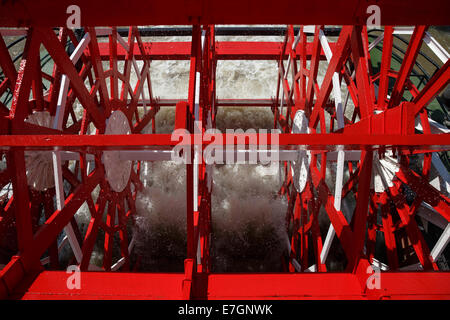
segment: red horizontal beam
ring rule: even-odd
[[[277,60],[280,58],[280,54],[282,50],[282,42],[244,42],[230,41],[228,42],[216,42],[216,54],[218,60],[240,60],[238,59],[247,60]],[[306,43],[306,52],[307,60],[311,60],[312,48],[313,43]],[[322,49],[320,55],[321,60],[327,60]],[[333,51],[336,43],[330,43],[330,47]],[[285,53],[284,58],[288,59],[288,54]]]
[[[28,289],[18,289],[9,297],[13,299],[34,299],[45,300],[49,299],[84,300],[82,299],[95,300],[99,299],[106,300],[117,299],[121,300],[162,299],[182,299],[181,284],[184,278],[184,274],[144,273],[121,273],[87,272],[81,273],[81,289],[75,289],[71,290],[67,288],[67,279],[71,274],[65,272],[55,271],[51,272],[41,272]]]
[[[276,105],[275,100],[273,99],[217,99],[215,105],[218,107],[271,107],[275,105]]]
[[[380,273],[380,287],[378,292],[367,289],[363,295],[361,285],[356,275],[345,273],[313,273],[291,274],[212,274],[208,276],[208,299],[328,299],[379,299],[383,297],[390,299],[450,299],[450,272],[429,273],[417,272],[415,273]]]
[[[380,276],[380,289],[363,291],[356,275],[345,273],[313,273],[291,274],[215,274],[194,276],[193,297],[203,299],[381,299],[450,299],[450,272],[437,272],[433,273],[421,272],[387,273],[382,272]],[[17,289],[11,297],[26,299],[182,299],[181,285],[185,274],[143,273],[125,273],[81,272],[81,289],[67,289],[66,281],[70,275],[65,272],[53,271],[46,271],[39,274],[33,283],[27,288]]]
[[[271,107],[277,104],[274,99],[216,99],[215,104],[216,107]],[[163,107],[175,107],[178,102],[183,101],[187,102],[187,100],[179,99],[159,99],[154,101],[152,106]],[[144,104],[142,99],[139,99],[138,106],[142,107]],[[150,101],[148,98],[145,102],[147,106],[151,105]]]
[[[432,0],[428,1],[414,0],[381,0],[373,2],[354,0],[341,1],[329,0],[316,1],[304,0],[292,1],[284,0],[263,2],[256,0],[201,0],[143,1],[133,0],[113,3],[106,0],[80,0],[75,2],[71,0],[54,1],[50,0],[23,0],[21,1],[2,1],[0,5],[0,26],[11,27],[38,25],[43,26],[64,26],[69,15],[66,12],[67,7],[76,3],[81,9],[81,25],[86,26],[99,26],[112,25],[116,26],[135,25],[183,25],[196,23],[207,24],[327,24],[334,25],[365,24],[369,15],[367,11],[368,5],[375,3],[381,8],[381,25],[414,25],[418,24],[435,25],[448,25],[449,4],[447,0]]]
[[[229,42],[216,42],[216,58],[219,60],[279,60],[282,48],[281,42],[243,42],[231,41]],[[189,60],[191,51],[191,42],[144,42],[143,45],[145,49],[145,55],[152,60]],[[100,55],[102,60],[109,61],[110,57],[110,48],[108,43],[99,43],[99,47]],[[123,60],[126,58],[126,51],[121,45],[117,45],[117,60]],[[133,53],[136,60],[143,60],[143,55],[138,46],[134,46]],[[311,59],[312,49],[312,43],[307,43],[306,50],[307,59]],[[322,49],[320,59],[325,60],[326,58]],[[331,50],[335,49],[335,43],[330,43]],[[88,57],[90,52],[86,49],[85,53]],[[288,59],[288,54],[285,54],[285,59]]]
[[[416,150],[422,149],[445,150],[450,150],[450,134],[415,134],[411,135],[391,134],[380,135],[360,134],[276,134],[278,142],[270,141],[270,134],[268,144],[284,146],[304,145],[306,149],[317,150],[335,150],[335,145],[344,145],[346,150],[356,150],[376,148],[380,146],[402,146],[406,149],[410,148]],[[131,135],[0,135],[0,151],[13,147],[23,147],[27,149],[36,149],[51,150],[57,147],[61,150],[81,149],[91,147],[102,149],[147,149],[164,146],[169,147],[179,144],[177,140],[173,141],[170,134],[135,134]],[[262,134],[234,134],[237,139],[250,138],[244,144],[248,145],[250,140],[260,143]],[[227,141],[226,134],[222,135],[222,142],[218,141],[220,134],[214,134],[216,140],[212,142],[204,141],[204,144],[228,145],[235,145],[236,141]],[[190,135],[190,141],[194,141],[194,135]],[[184,145],[189,143],[179,143]]]
[[[152,60],[190,60],[191,42],[144,42],[143,45],[145,55]],[[104,43],[98,43],[100,56],[102,60],[110,60],[110,52],[109,43]],[[123,60],[126,58],[126,51],[122,45],[118,43],[117,48],[117,60]],[[138,60],[143,60],[143,54],[140,50],[139,46],[133,46],[133,57]],[[89,50],[86,49],[84,53],[88,56],[90,55]]]
[[[281,102],[275,103],[275,99],[216,99],[215,104],[216,107],[271,107],[275,105],[280,105]],[[181,99],[159,99],[153,103],[154,105],[160,107],[175,107],[178,102],[183,101],[188,101]],[[138,101],[138,106],[143,106],[143,101],[142,99]],[[149,99],[147,99],[146,104],[147,106],[151,104]]]

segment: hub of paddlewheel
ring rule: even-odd
[[[450,298],[450,276],[447,263],[450,234],[449,163],[450,136],[446,118],[449,102],[440,96],[450,83],[450,54],[432,37],[428,25],[448,25],[448,2],[378,1],[382,26],[375,30],[366,26],[368,2],[348,1],[348,8],[335,1],[279,1],[267,3],[256,1],[131,1],[116,3],[103,1],[78,1],[81,25],[75,29],[67,27],[69,1],[3,1],[0,5],[0,191],[0,297],[31,299],[57,298],[170,299],[280,298],[353,299]],[[284,229],[288,240],[282,258],[284,272],[251,274],[215,273],[211,253],[213,237],[211,195],[214,189],[213,164],[207,161],[204,150],[215,146],[215,156],[243,144],[248,159],[270,149],[283,179],[278,196],[288,203]],[[145,187],[141,181],[142,161],[169,161],[171,149],[184,159],[186,177],[185,198],[186,244],[183,273],[140,273],[138,259],[133,259],[136,198]],[[262,60],[277,67],[276,96],[263,99],[224,99],[216,94],[216,66],[222,60]],[[218,110],[229,107],[249,108],[264,107],[273,111],[273,133],[222,134],[215,132]],[[186,96],[178,99],[160,99],[152,86],[152,62],[160,60],[186,60],[190,65]],[[156,116],[162,108],[175,108],[175,127],[179,135],[157,133]],[[282,41],[217,41],[219,35],[281,35]],[[327,257],[337,250],[343,253],[343,270],[336,272],[327,264]],[[82,287],[69,286],[67,266],[73,266],[80,271]],[[87,226],[82,229],[75,215],[85,205],[90,215]],[[154,41],[160,35],[188,37],[189,41]],[[272,24],[262,26],[232,27],[218,24]],[[328,220],[327,230],[320,230],[319,218]],[[442,122],[432,116],[433,110],[442,110]],[[101,262],[95,261],[93,252],[101,252]],[[159,24],[184,25],[175,27],[151,27]],[[434,67],[424,70],[425,59]],[[62,259],[62,248],[71,252]]]

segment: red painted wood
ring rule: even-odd
[[[450,280],[450,273],[402,272],[404,273],[381,273],[381,290],[363,292],[359,281],[355,275],[342,273],[276,274],[214,274],[207,276],[199,276],[196,280],[196,287],[194,291],[194,297],[214,299],[359,299],[450,299],[450,289],[447,284]],[[110,273],[88,272],[81,273],[81,289],[67,290],[66,281],[71,274],[63,272],[46,271],[39,274],[30,287],[14,293],[13,297],[24,299],[103,299],[107,300],[116,299],[183,299],[181,283],[184,278],[185,274],[143,273]]]
[[[263,2],[255,0],[230,0],[225,2],[217,0],[203,0],[190,2],[187,6],[184,0],[145,2],[134,0],[112,5],[107,0],[93,1],[82,0],[75,3],[80,7],[82,14],[81,22],[85,25],[94,26],[116,25],[114,26],[135,25],[183,25],[196,23],[207,24],[296,24],[300,22],[306,25],[322,24],[337,25],[365,24],[369,16],[366,12],[369,3],[356,0],[347,0],[345,4],[331,0],[324,0],[320,2],[314,2],[303,0],[293,2],[289,1]],[[69,0],[55,1],[46,0],[37,2],[30,0],[18,2],[5,2],[0,5],[0,26],[14,27],[32,25],[40,25],[51,27],[65,25],[69,16],[66,12],[68,6],[75,4]],[[379,0],[376,4],[380,6],[382,25],[412,25],[416,24],[441,25],[448,25],[448,2],[444,0],[435,0],[426,2],[415,0],[399,0],[395,1]]]

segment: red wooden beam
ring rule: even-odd
[[[414,30],[406,52],[394,86],[392,90],[391,96],[388,105],[389,108],[396,106],[400,103],[404,93],[406,80],[408,79],[416,61],[416,59],[422,46],[422,40],[425,34],[427,27],[425,26],[417,26]]]
[[[278,42],[246,42],[231,41],[227,42],[216,42],[216,59],[221,60],[276,60],[280,58],[282,48],[282,44]],[[310,60],[313,53],[313,43],[306,43],[306,59]],[[322,49],[320,53],[320,60],[327,60]],[[285,52],[282,59],[287,59],[289,53]],[[330,43],[330,48],[334,51],[335,43]]]
[[[9,116],[12,120],[13,124],[21,123],[28,116],[28,103],[30,95],[31,85],[36,66],[37,61],[36,57],[39,51],[39,47],[40,41],[34,30],[28,30],[27,34],[27,38],[22,58],[14,87],[13,97]]]
[[[448,209],[450,205],[450,199],[444,195],[436,189],[424,178],[420,176],[412,170],[403,166],[401,166],[399,171],[396,173],[396,177],[402,182],[406,184],[417,194],[425,201],[433,207],[437,211],[450,223],[450,213]]]
[[[108,89],[106,83],[106,79],[104,71],[102,62],[99,57],[100,53],[99,53],[95,28],[87,28],[86,31],[90,33],[91,39],[88,46],[91,54],[91,61],[97,84],[98,82],[99,86],[98,92],[100,97],[100,103],[101,107],[105,109],[103,113],[104,117],[108,117],[111,111],[111,102],[109,98],[109,94]],[[88,110],[97,110],[94,106],[84,107]],[[113,77],[117,74],[113,74]]]
[[[139,1],[135,0],[112,3],[106,0],[92,1],[83,0],[75,2],[81,8],[81,22],[83,26],[128,25],[183,25],[196,23],[207,24],[300,24],[327,24],[334,25],[365,24],[369,16],[366,12],[369,2],[356,0],[349,0],[344,3],[331,0],[325,0],[317,2],[307,0],[291,1],[267,1],[263,3],[257,0],[230,0],[226,1],[212,0],[191,1],[187,5],[185,0],[160,1]],[[75,3],[71,0],[62,0],[57,2],[49,0],[36,1],[30,0],[20,1],[3,1],[0,6],[0,26],[13,27],[35,25],[40,25],[49,27],[64,26],[69,16],[66,12],[68,6]],[[413,25],[417,24],[438,25],[448,25],[449,2],[445,0],[422,1],[418,0],[380,0],[375,3],[381,8],[381,25]]]
[[[186,166],[186,225],[187,239],[186,244],[187,248],[186,253],[186,257],[184,264],[185,278],[182,285],[183,294],[183,298],[190,299],[192,295],[192,275],[197,272],[196,251],[196,247],[198,243],[195,240],[196,236],[195,229],[195,216],[196,212],[194,209],[194,166],[193,162],[194,156],[194,148],[190,145],[190,162]],[[196,98],[196,86],[202,85],[197,82],[197,73],[201,71],[201,29],[199,25],[193,25],[192,36],[190,59],[190,72],[188,94],[188,101],[186,117],[186,130],[192,134],[194,131],[194,117]]]
[[[425,271],[426,270],[429,271],[433,269],[435,270],[439,270],[435,262],[433,262],[430,255],[430,251],[420,230],[416,222],[407,205],[406,198],[401,192],[400,189],[401,185],[400,181],[395,181],[394,186],[389,188],[389,193],[392,200],[395,204],[398,214],[402,222],[405,227],[406,231],[418,258]],[[418,196],[420,200],[420,195],[418,195]]]
[[[30,207],[31,205],[26,174],[26,169],[24,153],[23,149],[17,149],[12,151],[11,151],[7,157],[7,165],[11,173],[11,180],[14,192],[15,220],[17,235],[18,248],[20,252],[28,251],[33,242],[32,220]]]
[[[390,71],[392,51],[393,37],[393,26],[386,26],[384,32],[383,44],[382,53],[382,60],[380,70],[379,90],[378,101],[378,105],[381,109],[385,109],[386,105],[386,101],[387,97],[389,80],[388,71]]]
[[[309,128],[315,128],[317,125],[319,113],[323,108],[328,99],[332,89],[332,78],[334,73],[340,71],[347,58],[350,45],[350,39],[353,32],[353,28],[347,26],[342,29],[336,47],[330,62],[319,92],[317,100],[314,105],[309,124]],[[308,100],[312,103],[312,96],[310,96],[310,85],[308,88]]]
[[[91,173],[86,183],[77,187],[72,194],[69,195],[65,201],[64,209],[55,211],[38,230],[29,245],[27,245],[21,253],[10,261],[4,269],[0,271],[0,299],[9,294],[22,282],[25,276],[33,277],[38,270],[36,265],[39,265],[40,259],[43,254],[73,217],[77,210],[91,195],[92,191],[102,178],[100,169],[97,169]],[[26,222],[21,224],[26,227]],[[26,210],[20,211],[25,214]],[[2,288],[2,283],[5,286]]]
[[[353,61],[355,65],[356,79],[356,83],[358,90],[358,98],[360,114],[362,119],[367,117],[373,113],[373,103],[371,89],[369,79],[369,72],[367,62],[369,58],[365,53],[365,51],[362,37],[364,36],[361,27],[357,26],[353,28],[351,36],[351,46]],[[345,50],[342,55],[345,60]],[[342,68],[341,66],[338,67]]]
[[[368,152],[362,151],[360,169],[361,172],[358,183],[358,187],[356,197],[356,205],[355,212],[353,216],[353,234],[352,241],[353,239],[352,251],[349,258],[347,258],[348,262],[347,269],[352,270],[356,266],[358,261],[363,254],[364,243],[366,239],[366,226],[368,214],[368,209],[370,198],[370,190],[372,171],[373,152],[369,151]]]
[[[11,58],[7,47],[2,37],[0,37],[0,66],[5,76],[8,80],[8,84],[11,90],[14,90],[14,86],[16,82],[17,74],[14,64]]]
[[[377,149],[379,145],[394,146],[407,151],[412,147],[416,150],[424,150],[428,152],[446,150],[450,148],[449,144],[450,134],[423,134],[405,135],[397,134],[375,135],[364,134],[356,135],[352,133],[338,134],[277,134],[279,142],[267,142],[274,145],[286,146],[305,145],[305,149],[316,150],[335,150],[335,145],[344,145],[346,150]],[[170,147],[178,144],[178,141],[172,141],[171,134],[137,134],[133,135],[32,135],[0,135],[0,151],[13,147],[24,147],[28,149],[50,150],[58,146],[63,150],[85,149],[91,147],[102,149],[152,149],[152,147],[161,146]],[[218,134],[212,134],[216,139],[208,144],[222,145],[233,144],[235,142],[228,142],[224,134],[222,142],[218,142]],[[259,134],[235,134],[235,138],[250,137],[250,142],[255,135],[258,142],[262,139]],[[191,135],[191,141],[194,141],[194,135]],[[185,141],[179,145],[187,145]]]
[[[364,293],[361,285],[356,275],[341,273],[266,274],[222,274],[198,275],[193,290],[194,298],[211,299],[344,299],[450,299],[450,273],[413,272],[395,273],[381,272],[380,290],[368,290]],[[41,273],[28,288],[21,288],[14,292],[12,298],[31,299],[80,299],[101,300],[116,299],[163,299],[174,300],[183,299],[182,288],[181,284],[185,275],[181,273],[122,273],[84,272],[80,273],[82,285],[80,289],[69,290],[66,285],[67,279],[70,275],[62,271],[46,271]]]
[[[63,46],[56,36],[53,31],[49,29],[45,30],[40,29],[39,34],[42,38],[43,43],[58,66],[61,70],[64,73],[69,77],[71,86],[84,108],[87,109],[96,127],[102,131],[105,125],[105,119],[102,112],[95,103],[93,98],[88,91],[84,84],[84,82],[79,75],[73,64],[67,55]]]
[[[379,199],[381,211],[384,237],[385,239],[386,251],[389,264],[391,270],[395,271],[398,267],[398,261],[397,248],[395,236],[394,232],[395,230],[392,218],[390,204],[388,201],[388,196],[386,191],[380,195]]]
[[[305,105],[305,110],[307,115],[310,115],[313,109],[314,97],[314,85],[315,85],[319,67],[319,62],[317,58],[320,51],[321,50],[319,38],[320,27],[316,25],[313,43],[313,54],[310,65],[308,77],[307,86]],[[317,97],[320,93],[316,93]],[[311,127],[315,128],[315,124]],[[341,39],[341,36],[338,38]],[[310,123],[311,125],[311,120]]]
[[[225,41],[221,42],[217,41],[215,45],[215,58],[219,60],[278,60],[283,46],[278,42],[253,42]],[[140,49],[135,46],[133,50],[134,59],[141,60],[147,57],[151,60],[190,60],[191,42],[143,42],[146,53],[142,54]],[[105,61],[110,60],[110,47],[109,43],[99,43],[99,50],[101,59]],[[117,48],[117,60],[125,60],[127,52],[120,44]],[[307,60],[311,59],[312,51],[312,43],[306,43],[306,56]],[[322,49],[319,56],[321,60],[327,59]],[[330,48],[334,51],[335,43],[330,43]],[[90,53],[87,49],[84,53],[86,56],[90,56]],[[282,58],[287,59],[288,55],[286,52]]]
[[[15,299],[36,300],[34,299],[45,300],[49,299],[80,300],[95,300],[99,299],[103,300],[118,299],[122,300],[161,299],[182,299],[181,290],[181,284],[184,274],[145,273],[81,272],[81,290],[71,290],[67,289],[67,278],[71,275],[64,272],[53,271],[55,272],[43,272],[36,278],[31,286],[25,290],[18,289],[10,298]]]
[[[84,239],[82,249],[83,256],[82,260],[80,264],[80,269],[83,271],[88,270],[90,260],[97,236],[99,228],[99,223],[101,222],[106,204],[106,198],[103,193],[99,193],[98,202],[94,207],[92,198],[89,198],[87,202],[91,216],[91,217]]]
[[[415,114],[419,113],[425,107],[438,95],[440,91],[444,89],[449,82],[450,84],[450,58],[433,76],[427,83],[423,89],[420,92],[414,99],[413,103],[415,104]]]

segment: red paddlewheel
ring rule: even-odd
[[[337,11],[323,13],[312,6],[304,22],[345,24],[336,33],[337,39],[330,43],[324,26],[287,26],[283,42],[217,41],[215,23],[245,23],[232,6],[204,5],[204,12],[195,6],[188,12],[170,14],[173,2],[154,5],[133,1],[119,15],[102,1],[82,3],[82,22],[88,26],[80,34],[67,28],[51,29],[67,22],[50,14],[48,1],[27,4],[31,17],[11,2],[1,4],[0,26],[24,29],[0,28],[0,98],[9,95],[13,98],[0,100],[0,151],[3,159],[0,171],[0,298],[154,298],[158,299],[289,298],[353,299],[406,298],[450,298],[450,273],[439,262],[450,239],[449,174],[440,156],[449,150],[449,130],[429,117],[429,106],[450,82],[449,56],[421,25],[407,29],[386,26],[374,40],[361,22],[365,12],[359,1],[351,14],[327,0],[325,4]],[[208,146],[217,146],[216,153],[239,144],[264,150],[274,148],[285,177],[278,195],[287,199],[286,225],[288,254],[282,258],[286,272],[271,274],[213,274],[211,258],[213,165],[206,163],[202,152]],[[134,273],[130,256],[134,243],[132,230],[136,196],[143,186],[139,178],[141,161],[168,161],[167,153],[175,147],[184,147],[186,175],[186,217],[187,243],[184,273]],[[270,60],[278,65],[276,96],[265,99],[220,99],[216,94],[216,67],[219,60]],[[274,116],[274,128],[280,130],[269,141],[260,133],[214,135],[213,141],[196,139],[215,127],[218,108],[229,107],[270,107]],[[149,64],[155,60],[189,60],[190,66],[187,99],[155,99],[152,87]],[[192,38],[190,42],[145,42],[145,28],[121,29],[117,25],[160,23],[193,24],[186,32]],[[407,18],[396,20],[395,7],[380,0],[386,25],[429,23],[422,15],[423,2],[405,9]],[[155,115],[161,107],[175,107],[175,126],[195,145],[167,134],[156,134]],[[428,45],[441,61],[427,81],[416,82],[415,71],[424,44]],[[250,17],[249,23],[297,23],[292,10],[271,10],[283,4],[266,5],[258,18]],[[7,45],[9,36],[25,36],[25,44],[18,69]],[[399,31],[411,35],[397,68],[393,62],[396,35]],[[65,267],[75,264],[81,269],[82,289],[68,288]],[[331,268],[329,252],[343,253],[341,268]],[[91,216],[86,227],[76,219],[82,207],[86,205]],[[427,228],[443,229],[435,241],[427,241]],[[61,259],[60,249],[68,242],[71,249],[69,259]],[[40,61],[47,52],[53,65],[51,70]],[[438,23],[445,21],[447,15],[433,8]],[[374,66],[374,50],[382,52],[379,64]],[[103,256],[101,266],[92,261],[95,254]],[[328,230],[321,230],[320,220],[329,222]],[[381,278],[372,278],[373,271],[382,269]],[[67,9],[63,0],[54,10]],[[294,4],[295,12],[307,12]],[[380,245],[385,252],[385,258],[377,250]],[[148,11],[156,18],[148,20]],[[99,18],[98,9],[106,10]]]
[[[155,113],[155,109],[139,114],[137,106],[145,85],[151,89],[149,69],[150,61],[145,60],[142,69],[138,68],[132,49],[124,61],[124,71],[119,73],[117,56],[110,57],[109,70],[104,70],[98,51],[98,46],[95,29],[87,29],[87,34],[79,41],[71,30],[62,28],[58,36],[51,29],[28,31],[19,73],[10,67],[13,63],[7,52],[3,52],[2,69],[9,72],[7,80],[16,78],[18,82],[7,81],[14,95],[8,118],[13,122],[12,131],[33,135],[42,134],[100,135],[109,134],[129,134],[141,131],[149,122]],[[103,270],[111,270],[114,235],[119,234],[120,259],[114,262],[113,269],[129,269],[129,244],[127,226],[129,219],[135,212],[134,204],[137,190],[141,188],[139,177],[139,163],[127,160],[121,160],[116,151],[84,150],[80,152],[65,152],[12,150],[4,153],[9,163],[2,171],[2,188],[11,183],[13,191],[17,186],[21,191],[5,195],[1,225],[10,236],[5,237],[6,255],[3,259],[9,259],[18,251],[25,252],[29,243],[20,241],[19,217],[13,217],[13,210],[18,210],[18,202],[29,201],[32,221],[28,221],[34,233],[43,233],[58,215],[54,214],[56,209],[66,213],[67,218],[57,222],[67,225],[64,229],[81,270],[89,270],[91,255],[100,229],[104,232]],[[29,60],[38,61],[39,47],[43,44],[55,59],[52,75],[48,75],[35,63],[30,65]],[[87,204],[91,217],[83,240],[74,215],[83,203]],[[39,249],[43,264],[50,263],[52,268],[59,268],[57,242],[53,240],[47,256],[43,253],[48,249],[44,246]],[[136,28],[130,28],[130,38],[122,44],[128,48],[138,47],[143,55],[144,49]],[[69,59],[64,48],[69,38],[76,48]],[[129,82],[132,72],[140,75],[140,81],[134,86]],[[114,28],[109,35],[112,45],[117,45],[117,34]],[[20,99],[31,92],[31,100]],[[25,162],[16,160],[24,155]],[[54,204],[55,189],[57,194],[55,209]],[[14,242],[16,230],[19,241]],[[20,175],[15,175],[14,170],[21,171]],[[98,193],[92,192],[99,185]],[[27,105],[23,111],[19,105]],[[46,83],[49,89],[42,90]],[[89,49],[90,55],[84,55]]]
[[[286,179],[280,192],[288,197],[287,226],[291,234],[290,259],[289,271],[326,271],[325,264],[335,233],[347,259],[346,271],[355,271],[362,257],[372,264],[385,270],[412,269],[439,270],[436,261],[448,242],[447,227],[449,217],[447,190],[438,191],[429,181],[431,165],[442,168],[442,163],[436,153],[417,150],[399,150],[382,146],[373,150],[362,150],[358,152],[338,151],[333,156],[337,168],[327,167],[327,157],[330,153],[311,151],[299,151],[297,160],[285,165]],[[313,43],[313,50],[324,50],[329,63],[325,76],[320,86],[317,79],[318,59],[312,59],[309,71],[305,74],[305,59],[300,58],[305,49],[306,37],[303,26],[295,39],[292,25],[285,39],[285,46],[290,49],[288,69],[291,65],[293,83],[289,85],[283,61],[279,63],[284,96],[290,97],[283,102],[287,107],[284,114],[275,110],[276,120],[286,133],[338,132],[360,134],[369,133],[374,135],[400,133],[412,137],[416,131],[426,134],[449,131],[428,118],[426,107],[429,102],[424,96],[433,97],[449,82],[448,60],[420,92],[411,81],[411,72],[422,43],[422,39],[427,36],[425,27],[420,26],[410,30],[412,36],[399,72],[390,69],[391,60],[393,28],[387,27],[384,32],[384,38],[381,71],[374,75],[371,67],[366,29],[359,27],[343,27],[333,53],[320,27],[316,27]],[[436,224],[432,217],[439,217],[439,226],[445,230],[434,248],[429,248],[415,219],[415,215]],[[385,265],[374,259],[377,233],[383,233],[388,261]],[[323,243],[318,224],[318,216],[323,206],[331,224]],[[352,112],[345,111],[348,101],[343,105],[340,96],[342,79],[344,80],[353,102]],[[413,98],[412,102],[401,102],[405,88],[409,88]],[[416,255],[411,259],[407,259],[401,254],[409,249]],[[387,83],[391,77],[395,79],[395,84],[389,93]],[[332,89],[335,97],[334,104],[328,100]],[[296,69],[300,60],[300,70]],[[313,104],[314,93],[317,98]],[[351,120],[345,114],[351,114]],[[351,203],[357,204],[351,209]],[[373,93],[378,91],[377,98]]]

